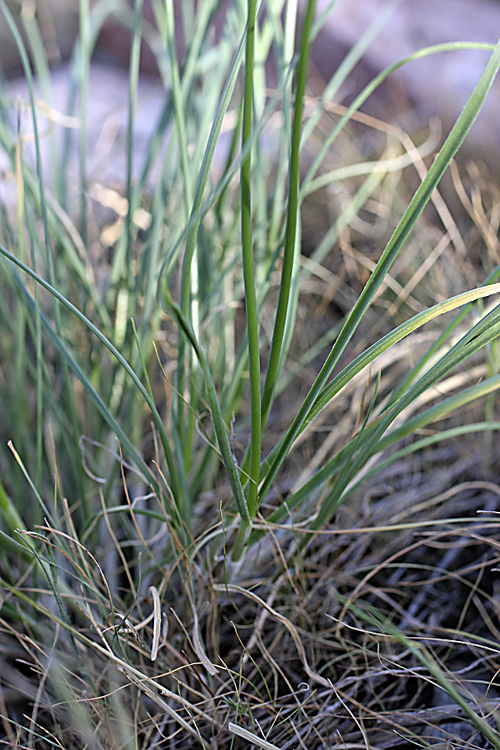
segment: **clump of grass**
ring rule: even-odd
[[[10,449],[1,456],[2,580],[1,638],[7,647],[0,711],[11,746],[180,747],[324,747],[324,743],[386,741],[389,730],[414,742],[478,737],[490,747],[500,747],[496,723],[496,654],[491,575],[496,521],[468,517],[481,503],[469,495],[479,459],[467,465],[447,447],[476,433],[494,434],[499,309],[481,301],[500,292],[490,214],[471,209],[482,236],[489,239],[491,268],[450,277],[440,256],[464,259],[465,242],[437,187],[478,114],[500,65],[500,46],[496,46],[472,96],[434,158],[432,136],[417,148],[408,134],[360,113],[360,107],[395,68],[419,57],[474,45],[444,45],[421,51],[380,74],[349,107],[330,106],[374,30],[355,47],[317,100],[306,97],[310,49],[324,19],[315,20],[315,2],[307,3],[296,48],[297,4],[275,3],[264,11],[254,0],[232,5],[217,36],[213,29],[217,2],[182,3],[189,24],[177,20],[172,1],[153,3],[155,28],[141,23],[142,4],[112,8],[118,20],[131,28],[124,182],[113,195],[122,219],[113,228],[94,225],[91,195],[99,196],[88,170],[87,111],[89,71],[96,38],[110,8],[104,3],[80,4],[80,37],[71,61],[69,102],[63,123],[80,121],[78,135],[51,122],[52,151],[42,154],[45,136],[39,118],[55,116],[36,102],[30,64],[12,16],[0,0],[23,59],[34,148],[26,146],[26,115],[3,97],[0,142],[11,163],[15,198],[2,208],[2,329],[1,432]],[[141,41],[151,44],[164,88],[164,105],[140,164],[134,137]],[[307,247],[300,238],[310,200],[328,189],[327,211],[338,205],[322,238]],[[446,451],[447,483],[460,482],[468,501],[441,514],[440,451]],[[26,35],[44,97],[50,97],[50,78],[34,17]],[[424,455],[428,462],[416,507],[405,484],[394,480]],[[357,156],[354,123],[382,134],[370,160]],[[464,567],[453,555],[441,571],[439,545],[471,549],[471,562]],[[437,620],[433,608],[450,593],[461,598],[459,611]],[[72,138],[78,139],[78,172],[72,173]],[[403,207],[410,171],[419,183]],[[268,60],[278,73],[276,87],[268,86]],[[356,160],[339,164],[339,142]],[[443,730],[442,705],[457,727]],[[483,629],[475,641],[466,632],[480,621]],[[182,37],[185,58],[177,59],[175,40]],[[229,133],[223,158],[215,153]]]

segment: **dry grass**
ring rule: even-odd
[[[13,609],[11,618],[2,617],[2,711],[17,727],[4,719],[5,736],[12,747],[51,747],[51,739],[63,747],[192,747],[365,748],[446,747],[464,748],[491,747],[402,642],[383,627],[385,618],[428,653],[473,709],[495,727],[500,696],[498,636],[499,524],[496,514],[500,487],[495,481],[477,480],[480,453],[465,456],[459,444],[445,450],[427,452],[388,468],[358,498],[340,511],[334,527],[314,536],[304,554],[293,556],[294,540],[306,532],[297,529],[293,535],[269,528],[265,544],[255,550],[255,559],[238,568],[222,562],[207,570],[202,549],[190,572],[184,569],[181,555],[177,567],[154,575],[162,605],[158,623],[152,619],[154,589],[139,583],[134,559],[102,571],[88,555],[87,582],[97,595],[69,593],[65,600],[72,626],[54,627],[42,613],[45,605],[58,617],[56,604],[50,590],[39,597],[39,609],[20,612],[11,596],[4,597],[3,612]],[[104,578],[116,581],[115,609],[122,596],[122,607],[104,623],[97,620],[98,599],[105,592]],[[127,611],[128,586],[140,586],[133,610]],[[159,627],[159,652],[151,662],[153,628]],[[98,554],[101,561],[113,559],[105,544]],[[30,597],[33,589],[21,580],[17,589]],[[239,737],[233,725],[251,733]],[[44,531],[56,546],[58,535]]]

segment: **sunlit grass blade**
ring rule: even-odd
[[[402,218],[355,305],[325,362],[314,384],[308,393],[281,444],[272,464],[266,472],[260,490],[260,496],[264,497],[268,491],[294,440],[299,433],[320,392],[351,338],[377,290],[405,242],[453,157],[461,145],[478,114],[500,66],[500,42],[495,48],[477,86],[453,128]]]
[[[410,388],[401,397],[396,403],[389,407],[363,428],[363,436],[356,439],[358,447],[358,453],[351,463],[349,473],[344,473],[344,482],[337,482],[334,490],[323,503],[320,512],[312,524],[316,528],[320,528],[334,513],[340,504],[345,500],[344,491],[351,481],[373,455],[381,452],[401,439],[430,424],[449,415],[466,404],[498,389],[500,382],[499,378],[495,377],[455,395],[445,399],[385,435],[393,421],[410,405],[442,379],[444,375],[500,334],[499,312],[495,308],[486,320],[481,321],[463,336],[461,340],[451,349]],[[271,513],[267,520],[271,523],[277,523],[288,517],[291,512],[310,497],[312,492],[321,487],[344,467],[348,456],[353,454],[350,441],[331,459],[324,464],[319,471],[299,489],[287,499],[286,503]],[[463,303],[468,302],[468,293],[461,298]],[[252,535],[250,542],[256,540],[256,535]],[[341,383],[342,372],[339,377]]]
[[[316,528],[320,528],[333,514],[341,502],[345,499],[344,492],[350,482],[362,468],[373,453],[379,441],[396,418],[422,394],[427,392],[434,386],[449,372],[485,345],[500,335],[500,324],[499,313],[495,310],[493,320],[482,321],[469,332],[426,373],[393,405],[384,412],[374,423],[374,429],[364,435],[360,442],[361,448],[343,482],[338,481],[334,490],[324,503],[312,525]],[[482,395],[480,391],[472,391],[472,395]],[[493,390],[498,386],[498,382],[493,384]],[[432,413],[432,419],[438,416]],[[461,405],[452,402],[453,406]]]

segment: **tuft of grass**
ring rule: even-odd
[[[309,0],[299,23],[297,2],[233,2],[222,19],[217,1],[184,2],[179,15],[172,0],[153,2],[154,24],[144,21],[142,2],[80,2],[79,37],[68,68],[69,96],[65,112],[53,109],[50,71],[36,17],[25,18],[27,50],[5,0],[0,7],[20,52],[29,96],[16,104],[1,90],[0,145],[9,163],[11,191],[0,208],[2,364],[0,379],[1,479],[0,615],[2,740],[14,747],[276,747],[332,745],[402,747],[405,741],[424,746],[499,747],[495,581],[497,520],[472,514],[477,510],[495,511],[498,492],[490,450],[500,425],[497,415],[500,268],[495,184],[469,164],[467,177],[454,162],[499,70],[500,45],[444,44],[417,52],[380,73],[348,106],[335,99],[385,17],[381,15],[315,98],[307,87],[311,51],[324,19]],[[459,118],[440,146],[432,129],[420,144],[398,127],[372,118],[360,108],[393,71],[424,56],[482,47],[492,54]],[[102,185],[91,169],[89,78],[97,36],[109,14],[132,35],[123,135],[125,171],[120,185]],[[137,139],[141,44],[148,44],[157,61],[164,103],[143,152]],[[448,167],[463,210],[458,220],[443,179]],[[117,213],[111,227],[98,216],[112,209]]]

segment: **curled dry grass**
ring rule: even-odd
[[[252,562],[239,567],[223,559],[207,570],[204,540],[197,539],[200,550],[189,572],[181,553],[176,566],[151,575],[157,586],[138,579],[138,553],[114,541],[109,517],[109,533],[102,536],[101,565],[73,539],[67,538],[80,564],[68,568],[69,586],[62,603],[69,616],[66,623],[50,590],[38,595],[38,605],[30,609],[34,588],[27,576],[17,586],[27,602],[22,611],[7,593],[1,623],[3,661],[2,694],[5,736],[13,747],[100,747],[313,748],[336,747],[407,748],[412,742],[422,747],[493,747],[415,656],[415,647],[426,653],[474,712],[496,732],[500,692],[498,639],[499,521],[492,509],[497,508],[500,486],[493,481],[470,479],[477,474],[477,453],[465,459],[459,444],[444,451],[421,452],[409,465],[400,461],[384,471],[362,496],[338,513],[335,526],[316,535],[304,553],[293,556],[295,541],[308,531],[271,528]],[[38,530],[55,549],[60,545],[61,533],[47,528]],[[112,587],[116,611],[98,616]],[[158,543],[148,540],[142,555]],[[130,588],[138,589],[130,606]]]

